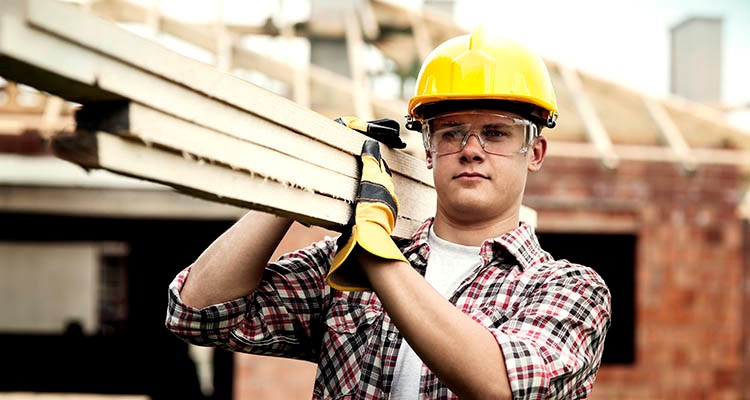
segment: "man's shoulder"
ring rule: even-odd
[[[276,263],[284,263],[302,260],[310,261],[313,260],[318,262],[329,259],[336,252],[336,239],[327,236],[322,239],[312,243],[306,246],[293,251],[282,254],[276,261]]]
[[[544,277],[542,280],[550,284],[570,286],[571,285],[585,285],[602,289],[609,291],[605,282],[595,269],[591,267],[564,259],[555,259],[551,257],[546,261],[535,265],[535,272]]]

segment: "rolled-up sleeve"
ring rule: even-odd
[[[318,356],[309,341],[318,336],[319,320],[325,297],[330,290],[325,283],[324,278],[334,250],[335,243],[328,239],[286,255],[266,267],[259,287],[251,295],[198,309],[182,303],[180,292],[190,272],[190,266],[179,273],[170,284],[167,314],[165,324],[169,330],[184,340],[197,345],[216,346],[239,352],[282,356],[312,361]]]
[[[610,292],[601,278],[592,270],[578,265],[555,273],[525,296],[518,304],[518,308],[509,313],[504,310],[474,313],[473,318],[484,325],[495,337],[504,356],[506,368],[514,399],[572,399],[585,398],[591,390],[600,365],[604,339],[610,324],[611,313]]]

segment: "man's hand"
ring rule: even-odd
[[[402,149],[406,147],[406,143],[400,138],[400,126],[397,121],[390,119],[382,119],[370,121],[364,121],[358,118],[350,116],[342,116],[334,121],[366,135],[386,145],[391,148]]]
[[[366,278],[352,253],[356,249],[360,249],[380,258],[408,262],[390,236],[392,234],[398,212],[398,201],[395,193],[390,170],[381,156],[378,142],[369,139],[364,142],[361,154],[362,172],[357,196],[355,200],[355,207],[351,234],[340,237],[338,251],[334,258],[326,281],[335,289],[357,291],[372,290]]]

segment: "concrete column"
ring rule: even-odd
[[[674,94],[696,101],[711,103],[719,103],[721,99],[722,40],[722,18],[704,17],[692,17],[671,28],[671,62],[670,91]]]

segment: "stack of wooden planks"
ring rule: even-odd
[[[71,5],[52,0],[0,0],[0,75],[81,104],[76,116],[76,131],[56,135],[53,145],[58,156],[88,169],[97,168],[171,186],[184,193],[207,199],[292,217],[304,223],[339,230],[349,221],[359,175],[358,158],[364,136],[290,101],[213,67],[178,54]],[[435,214],[435,196],[431,175],[422,161],[407,154],[382,147],[384,156],[394,173],[394,181],[401,206],[395,236],[407,237],[425,218]],[[532,222],[535,216],[531,210],[524,209],[524,218]]]

